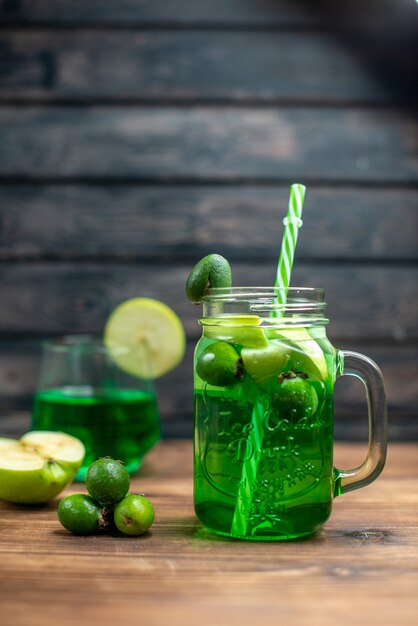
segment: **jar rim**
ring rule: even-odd
[[[310,306],[315,305],[323,306],[326,304],[324,299],[326,291],[322,288],[310,287],[290,287],[286,288],[271,286],[237,286],[235,287],[209,288],[202,298],[202,302],[209,302],[215,299],[220,300],[230,297],[273,297],[281,293],[285,294],[287,303],[294,301],[298,297],[307,299]]]
[[[272,285],[268,286],[264,285],[260,286],[249,285],[251,286],[248,286],[212,287],[207,289],[207,294],[212,294],[234,292],[245,292],[252,291],[257,292],[261,291],[270,292],[275,292],[284,291],[293,293],[296,292],[302,292],[324,294],[325,290],[324,288],[312,287],[301,287],[297,286],[287,287],[280,287]]]
[[[305,287],[297,287],[283,288],[271,286],[267,287],[238,287],[210,288],[202,298],[203,310],[203,316],[200,322],[204,326],[207,319],[221,319],[227,317],[238,317],[249,314],[258,316],[262,324],[279,326],[288,325],[318,325],[327,324],[329,320],[323,316],[326,305],[325,298],[325,290],[321,288]]]

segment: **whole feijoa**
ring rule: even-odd
[[[107,525],[105,517],[102,513],[102,508],[99,503],[89,496],[82,494],[73,494],[62,499],[58,506],[58,516],[59,520],[64,527],[72,533],[81,535],[94,533]]]
[[[219,254],[209,254],[200,260],[192,269],[186,281],[186,294],[190,301],[194,303],[200,303],[208,288],[227,288],[231,286],[231,268],[228,261]]]
[[[105,457],[99,459],[90,465],[86,473],[85,480],[86,486],[89,493],[94,499],[104,505],[111,506],[122,500],[129,491],[130,481],[130,477],[128,472],[122,462],[109,457]]]
[[[153,522],[155,517],[154,509],[152,505],[146,497],[142,495],[130,494],[117,504],[114,511],[114,522],[119,531],[128,535],[142,535],[149,529]]]
[[[197,361],[196,368],[197,373],[201,379],[214,386],[227,386],[241,379],[243,375],[243,364],[240,356],[235,348],[230,344],[224,341],[217,341],[207,347],[200,355]]]
[[[306,378],[304,374],[290,371],[279,376],[278,380],[278,384],[275,388],[271,398],[273,407],[279,411],[281,418],[291,421],[298,421],[303,418],[311,418],[317,409],[318,405],[318,396],[313,386]]]

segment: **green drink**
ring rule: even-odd
[[[203,317],[200,321],[204,331],[195,351],[195,382],[194,497],[196,515],[205,527],[219,534],[241,539],[262,540],[290,540],[310,535],[317,531],[330,516],[334,497],[369,484],[378,476],[384,464],[386,447],[386,412],[384,388],[380,371],[369,358],[358,353],[336,350],[326,337],[324,290],[288,288],[286,304],[279,302],[276,288],[249,287],[211,288],[202,298]],[[370,427],[369,451],[363,464],[352,470],[338,470],[333,465],[333,396],[336,377],[344,374],[360,378],[367,389]]]
[[[210,338],[202,337],[196,350],[195,399],[195,502],[196,514],[205,526],[221,534],[238,537],[237,516],[245,516],[245,537],[255,539],[288,539],[313,533],[326,521],[331,512],[334,479],[332,451],[333,431],[333,369],[328,373],[326,355],[317,342],[302,329],[298,335],[306,339],[307,352],[303,352],[304,341],[295,342],[287,341],[285,336],[267,339],[265,345],[257,348],[244,348],[249,341],[255,345],[263,329],[250,327],[221,333],[210,327]],[[208,377],[202,365],[207,355],[215,355],[212,366],[223,369],[222,357],[216,364],[216,352],[230,334],[228,343],[238,356],[241,369],[240,375],[225,386],[212,385],[199,376],[199,369],[204,377]],[[261,408],[261,439],[257,450],[250,435],[254,429],[253,414],[255,404]],[[313,345],[320,359],[322,372],[310,361]],[[331,346],[323,336],[322,343],[327,352],[329,363],[333,359]],[[254,473],[252,480],[245,474],[249,463]],[[300,371],[304,364],[307,372]]]
[[[82,480],[89,465],[100,457],[109,456],[123,461],[130,473],[139,468],[145,455],[160,438],[160,423],[153,380],[145,377],[150,361],[145,347],[138,348],[127,345],[114,346],[110,348],[101,341],[90,336],[68,336],[43,343],[43,355],[38,387],[33,403],[32,430],[62,431],[76,437],[82,441],[86,450],[85,459],[75,479]],[[133,375],[126,367],[137,368]]]
[[[77,475],[77,479],[82,479],[88,466],[99,457],[108,456],[122,460],[129,472],[135,471],[140,465],[145,454],[158,440],[160,435],[158,414],[155,394],[149,391],[116,389],[96,389],[87,386],[71,386],[41,391],[35,395],[33,410],[33,428],[37,430],[63,431],[80,439],[85,444],[86,454],[82,466]]]

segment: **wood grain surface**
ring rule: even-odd
[[[318,32],[184,32],[180,38],[176,32],[147,31],[143,32],[93,32],[89,31],[51,32],[47,30],[28,33],[23,29],[0,34],[0,49],[5,70],[0,77],[0,98],[23,98],[65,100],[117,100],[168,101],[208,100],[267,102],[275,101],[347,103],[394,102],[397,96],[373,76],[359,49],[357,57],[337,42],[333,36]],[[255,52],[246,56],[248,48]]]
[[[418,179],[418,123],[395,110],[326,109],[281,107],[261,110],[229,107],[194,107],[186,110],[168,107],[131,109],[112,106],[97,109],[70,107],[28,107],[16,109],[4,105],[0,110],[0,178],[21,177],[25,179],[68,178],[140,179],[215,180],[246,180],[274,181],[302,177],[306,183],[313,181],[354,181],[390,183],[416,183]]]
[[[417,445],[390,445],[386,469],[375,484],[337,499],[330,519],[319,533],[307,540],[287,543],[246,543],[217,537],[204,530],[194,515],[192,504],[192,447],[190,442],[163,443],[149,454],[144,466],[133,482],[132,490],[145,493],[156,507],[156,520],[150,532],[141,538],[126,538],[114,535],[75,537],[60,526],[56,514],[57,500],[43,507],[22,507],[0,503],[0,569],[2,617],[4,623],[16,626],[45,626],[95,623],[158,626],[187,626],[198,623],[202,626],[229,626],[234,622],[244,625],[264,624],[274,626],[278,624],[321,626],[377,623],[383,626],[416,626],[418,603],[416,591],[418,584],[418,464]],[[334,460],[339,467],[351,467],[362,461],[363,449],[357,445],[337,444]],[[83,491],[83,485],[72,485],[65,493]]]
[[[115,306],[125,299],[141,295],[163,300],[181,316],[189,337],[195,339],[202,333],[197,321],[201,314],[201,307],[190,304],[183,291],[190,265],[180,264],[175,266],[126,263],[57,263],[52,266],[44,261],[25,264],[3,263],[0,278],[0,290],[3,300],[0,312],[0,332],[3,336],[19,332],[51,334],[82,332],[101,333],[108,315]],[[296,265],[293,275],[293,286],[323,287],[327,294],[327,312],[332,324],[329,328],[331,338],[403,341],[418,338],[418,321],[412,304],[417,298],[417,272],[415,267],[376,265],[325,265],[312,263]],[[234,285],[268,285],[272,283],[272,263],[233,263]]]
[[[0,185],[0,259],[91,259],[154,261],[157,251],[159,260],[192,262],[210,252],[214,246],[232,261],[241,260],[244,254],[248,261],[267,260],[273,268],[277,261],[280,226],[279,212],[287,205],[288,185],[228,186],[153,185],[141,186],[121,183],[113,185]],[[418,228],[417,189],[351,186],[325,187],[310,185],[308,191],[309,211],[305,212],[297,249],[297,262],[319,260],[407,262],[418,259],[417,236]]]
[[[6,24],[69,26],[87,25],[91,27],[120,25],[134,27],[142,26],[185,27],[244,28],[300,28],[323,27],[325,23],[343,19],[351,24],[361,24],[363,28],[392,24],[396,24],[414,16],[413,7],[408,0],[366,0],[360,3],[354,3],[349,0],[342,0],[338,3],[327,0],[318,0],[314,5],[308,0],[213,0],[209,3],[205,0],[121,0],[87,0],[81,3],[75,3],[70,0],[61,0],[55,4],[47,0],[0,0],[0,18]]]
[[[209,25],[226,26],[237,25],[241,27],[262,26],[286,26],[318,24],[319,20],[303,6],[289,0],[213,0],[209,3],[204,0],[128,0],[90,0],[80,3],[75,3],[70,0],[61,0],[53,5],[47,0],[0,0],[0,16],[7,23],[87,24],[93,26],[108,24],[144,25],[148,24],[197,25]]]

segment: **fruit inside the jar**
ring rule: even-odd
[[[242,378],[242,360],[236,349],[230,344],[224,341],[216,341],[208,346],[200,355],[197,361],[196,369],[197,373],[203,380],[212,385],[217,386],[227,386]]]
[[[274,328],[266,329],[266,336],[271,340],[281,341],[288,346],[289,360],[293,370],[305,372],[308,376],[321,381],[326,381],[328,374],[328,370],[324,354],[321,348],[306,328],[298,327],[292,328]]]
[[[255,315],[240,315],[238,316],[227,315],[209,319],[206,318],[201,320],[203,327],[203,334],[205,338],[225,341],[237,345],[241,347],[257,349],[265,348],[269,345],[266,336],[262,327],[260,327],[261,322],[261,318]]]
[[[306,374],[289,371],[279,376],[277,383],[271,393],[271,406],[279,412],[280,418],[289,420],[291,422],[297,422],[304,418],[309,419],[313,416],[318,407],[318,397],[314,388],[307,378]]]

